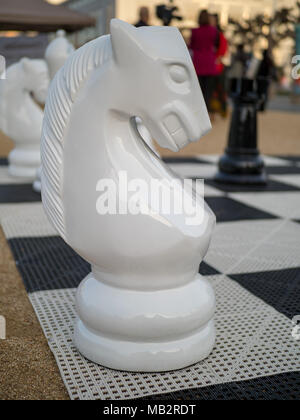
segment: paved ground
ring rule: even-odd
[[[0,342],[0,399],[60,399],[69,398],[58,371],[57,366],[31,305],[7,243],[0,227],[0,314],[5,316],[7,324],[7,339]]]
[[[268,109],[274,111],[279,111],[296,113],[300,113],[300,98],[296,98],[293,100],[289,99],[291,98],[287,96],[277,96],[271,100],[269,104]]]

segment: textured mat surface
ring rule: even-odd
[[[110,370],[87,361],[75,349],[72,342],[72,335],[75,316],[74,298],[77,285],[89,271],[89,265],[59,238],[48,222],[40,202],[30,202],[31,192],[24,202],[24,187],[16,188],[17,184],[7,184],[0,181],[0,220],[32,303],[58,365],[71,399],[160,399],[300,399],[300,340],[296,340],[291,333],[295,326],[291,319],[300,314],[300,185],[298,159],[265,157],[271,182],[264,190],[254,189],[226,188],[214,183],[211,179],[216,170],[217,156],[202,156],[198,158],[168,160],[174,170],[182,176],[207,179],[205,190],[206,200],[216,214],[218,221],[209,251],[199,270],[210,281],[216,292],[217,302],[216,322],[217,330],[217,341],[214,352],[204,361],[181,371],[152,374],[133,374]],[[6,195],[1,196],[1,185],[7,189]]]
[[[67,289],[43,291],[30,294],[30,298],[37,313],[50,346],[55,356],[72,399],[128,399],[180,390],[238,381],[270,375],[300,370],[300,351],[291,335],[292,324],[289,319],[224,275],[208,277],[216,292],[217,304],[216,320],[217,334],[217,341],[214,351],[205,361],[179,371],[153,374],[131,373],[118,372],[95,365],[82,357],[73,346],[72,336],[75,317],[74,302],[75,289]]]

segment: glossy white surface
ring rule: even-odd
[[[56,34],[56,38],[50,42],[45,52],[45,58],[48,68],[50,79],[52,80],[57,72],[64,64],[69,55],[75,50],[72,44],[67,40],[65,30],[59,30]],[[33,188],[36,192],[41,193],[41,172],[42,168],[40,167],[36,173],[36,177],[33,183]]]
[[[32,181],[35,177],[37,168],[40,166],[40,139],[42,127],[43,112],[40,106],[34,100],[44,104],[49,84],[49,76],[46,62],[44,60],[24,58],[8,68],[6,74],[6,80],[1,81],[0,104],[0,127],[5,134],[13,140],[15,146],[9,155],[9,171],[10,175]]]
[[[96,210],[97,194],[96,187],[99,180],[107,178],[118,183],[119,171],[126,171],[129,180],[141,179],[148,182],[156,178],[172,181],[175,176],[162,161],[143,142],[132,119],[139,116],[150,134],[161,146],[177,151],[192,141],[196,141],[211,128],[208,115],[189,53],[178,30],[171,27],[150,27],[137,29],[115,18],[111,23],[111,35],[94,40],[75,52],[52,83],[46,105],[42,139],[42,194],[44,207],[51,222],[67,243],[92,265],[92,272],[79,286],[77,294],[78,319],[75,329],[75,344],[81,353],[94,362],[116,369],[139,371],[161,371],[181,368],[205,358],[213,348],[215,337],[213,318],[215,303],[213,290],[209,283],[198,274],[199,264],[206,254],[216,218],[199,195],[193,197],[205,207],[202,222],[194,226],[186,225],[186,214],[133,214],[99,215]]]

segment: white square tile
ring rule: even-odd
[[[289,166],[292,164],[287,159],[283,159],[276,157],[265,155],[262,156],[265,163],[265,165],[270,166]]]
[[[59,235],[51,225],[44,211],[42,203],[34,203],[11,205],[5,206],[5,211],[1,208],[4,206],[0,206],[1,224],[7,239],[19,237],[35,237],[54,236]]]
[[[203,179],[212,178],[215,174],[217,169],[213,166],[215,165],[203,164],[200,163],[198,164],[190,163],[192,164],[182,163],[178,163],[176,164],[169,164],[169,166],[172,170],[183,178],[196,178]]]
[[[32,184],[32,181],[28,179],[24,178],[14,177],[10,176],[8,172],[8,166],[0,166],[0,184]]]
[[[213,187],[209,185],[205,182],[204,183],[204,196],[207,197],[224,196],[224,193],[216,188]]]
[[[13,216],[26,211],[26,210],[38,205],[39,205],[40,207],[41,203],[1,203],[0,206],[0,222],[1,222],[3,218]]]
[[[283,175],[269,175],[269,178],[272,180],[276,181],[290,185],[300,188],[300,174],[287,174]]]
[[[252,206],[276,216],[283,218],[292,219],[300,219],[300,192],[277,192],[243,193],[233,193],[229,194],[230,197],[245,204]]]
[[[210,162],[214,164],[218,164],[217,163],[219,160],[221,156],[222,155],[216,155],[211,154],[207,155],[200,155],[194,156],[197,158],[201,160],[204,160]]]
[[[209,250],[204,261],[222,273],[232,274],[285,269],[293,267],[298,267],[300,264],[300,224],[285,220],[265,220],[261,221],[251,221],[228,223],[217,224]]]

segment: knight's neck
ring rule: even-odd
[[[127,156],[128,158],[133,156],[138,157],[141,159],[157,159],[153,152],[151,150],[145,143],[137,130],[134,119],[123,113],[115,111],[108,111],[106,118],[106,130],[105,134],[106,140],[106,145],[109,152],[114,158],[118,157],[123,160]]]

